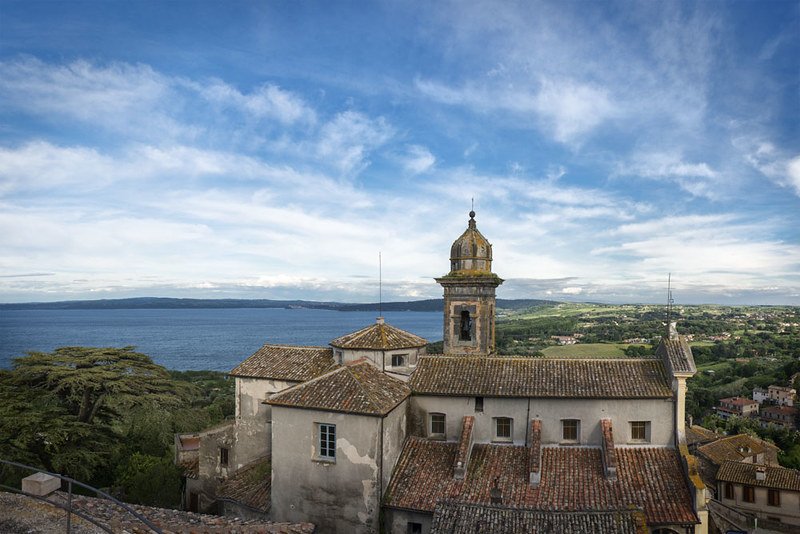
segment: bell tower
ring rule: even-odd
[[[492,246],[476,227],[475,212],[470,210],[468,226],[464,233],[452,244],[450,258],[450,273],[435,280],[444,288],[444,311],[443,354],[478,355],[488,355],[495,352],[495,290],[504,281],[491,271],[492,255]]]

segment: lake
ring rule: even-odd
[[[51,351],[60,346],[136,346],[138,351],[151,356],[156,363],[175,370],[206,370],[229,371],[265,343],[309,345],[327,345],[332,339],[374,323],[377,312],[343,312],[323,310],[270,308],[238,308],[234,309],[130,309],[106,310],[0,310],[0,368],[10,368],[12,358],[25,355],[26,351]],[[384,312],[385,322],[433,341],[442,339],[442,312]]]

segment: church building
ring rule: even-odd
[[[322,532],[422,534],[452,532],[514,532],[518,531],[698,533],[707,533],[707,496],[684,436],[686,380],[697,372],[688,343],[670,323],[653,358],[595,359],[580,358],[556,359],[498,355],[495,348],[495,290],[504,281],[492,271],[492,245],[479,231],[472,211],[466,229],[450,248],[450,272],[435,280],[444,288],[443,354],[425,354],[426,340],[385,323],[381,317],[374,325],[331,341],[329,347],[264,346],[230,373],[236,380],[237,416],[227,433],[232,475],[262,458],[271,464],[269,499],[261,511],[275,521],[311,521]],[[205,488],[203,502],[212,503],[213,491]],[[217,461],[213,454],[202,456],[200,463]]]

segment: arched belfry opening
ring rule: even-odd
[[[462,341],[471,341],[471,323],[472,323],[469,311],[463,310],[460,315],[460,319],[459,338]]]
[[[491,271],[492,257],[492,246],[477,228],[474,211],[471,210],[467,228],[451,247],[450,261],[451,271],[446,275],[435,280],[444,288],[444,313],[443,350],[445,354],[489,355],[495,352],[495,290],[504,281]]]

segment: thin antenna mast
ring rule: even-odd
[[[671,289],[671,271],[668,275],[668,280],[667,303],[667,330],[669,334],[671,328],[670,326],[673,300]]]
[[[379,250],[379,317],[382,317],[382,262],[381,253]]]

